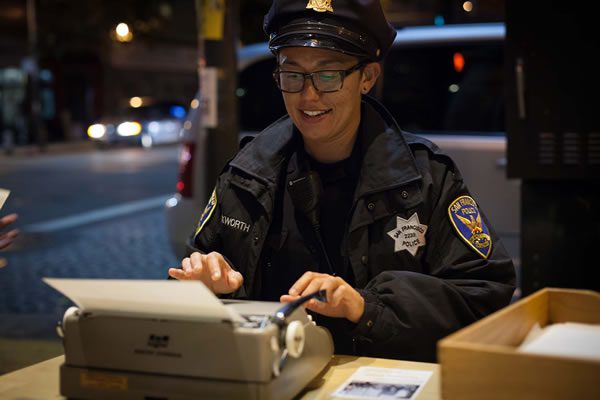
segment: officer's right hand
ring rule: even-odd
[[[238,289],[243,284],[243,276],[237,271],[233,270],[221,254],[217,252],[212,252],[208,254],[202,254],[198,252],[194,252],[190,256],[182,260],[182,269],[170,268],[168,272],[171,277],[180,280],[201,280],[214,294],[228,294]]]

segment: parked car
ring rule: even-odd
[[[404,130],[422,135],[433,141],[455,159],[473,195],[490,220],[518,265],[519,257],[520,181],[506,179],[506,138],[504,131],[503,69],[505,28],[502,23],[481,24],[409,27],[398,30],[394,44],[385,61],[383,77],[372,93],[384,103]],[[241,135],[255,134],[285,113],[281,95],[272,81],[271,73],[275,67],[275,61],[265,42],[240,49],[238,53],[238,89]],[[199,173],[203,166],[199,156],[202,143],[194,142],[199,124],[199,108],[191,108],[183,135],[190,140],[182,145],[180,160],[180,175],[177,184],[178,193],[166,202],[167,227],[171,244],[177,256],[184,257],[184,243],[191,233],[210,195],[205,189]]]
[[[129,106],[121,109],[114,114],[105,116],[89,126],[86,132],[89,138],[102,146],[126,143],[140,145],[147,148],[158,144],[175,143],[179,141],[181,132],[186,114],[186,108],[181,104],[173,102],[160,102],[144,101],[139,98],[132,98],[132,102],[135,106]],[[138,101],[137,105],[134,100]]]

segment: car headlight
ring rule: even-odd
[[[99,139],[103,137],[106,133],[106,129],[105,125],[101,124],[94,124],[89,126],[87,130],[87,134],[90,138],[95,139]]]
[[[118,125],[117,129],[117,133],[121,136],[132,136],[139,135],[142,129],[142,125],[137,122],[126,121]]]
[[[160,130],[160,123],[156,121],[153,121],[148,124],[148,131],[153,134],[158,134]]]

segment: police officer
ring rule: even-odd
[[[381,74],[381,62],[394,40],[395,30],[387,23],[378,0],[275,0],[263,23],[278,64],[273,76],[281,91],[288,115],[273,123],[248,144],[229,162],[219,179],[192,238],[193,252],[182,261],[182,268],[168,270],[173,279],[201,279],[214,293],[233,297],[287,302],[320,289],[326,289],[327,301],[312,300],[306,304],[320,323],[331,329],[336,353],[431,361],[435,360],[436,340],[508,304],[514,289],[515,277],[513,263],[471,195],[453,161],[429,141],[402,131],[384,107],[367,96]]]

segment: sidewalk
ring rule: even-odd
[[[14,146],[9,154],[6,149],[0,146],[0,160],[8,160],[13,159],[35,157],[39,156],[80,152],[93,150],[97,148],[95,144],[92,141],[84,140],[79,141],[49,143],[42,151],[38,145]]]

